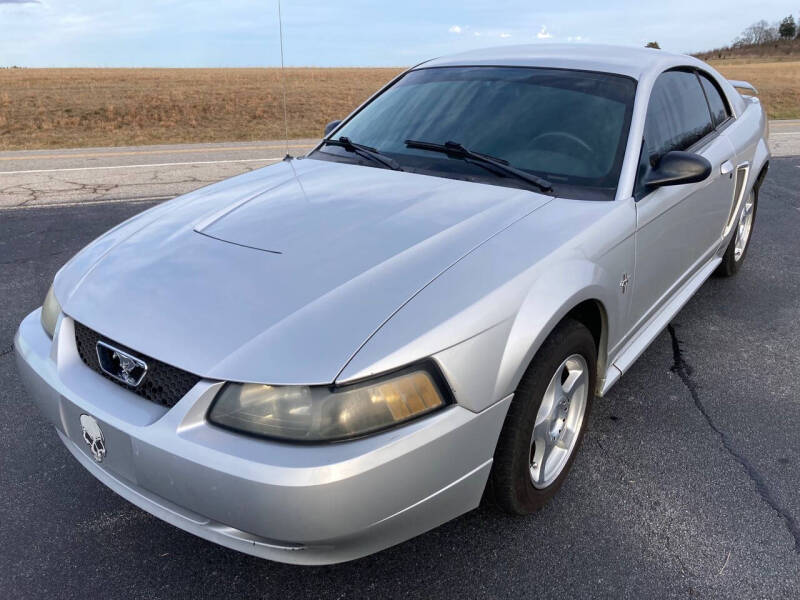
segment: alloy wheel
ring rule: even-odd
[[[558,478],[568,461],[578,440],[586,410],[588,395],[589,370],[586,360],[580,354],[573,354],[564,360],[554,373],[543,397],[534,425],[531,440],[529,458],[529,466],[531,481],[535,488],[542,489],[547,487]]]
[[[754,215],[755,201],[755,192],[751,191],[746,200],[738,222],[734,246],[734,261],[740,261],[747,246],[752,229]]]

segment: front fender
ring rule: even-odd
[[[617,304],[616,294],[620,288],[616,286],[617,275],[600,264],[584,260],[574,260],[563,264],[564,271],[546,271],[533,285],[522,303],[510,330],[497,375],[495,394],[510,393],[516,389],[526,369],[545,340],[558,324],[573,308],[586,301],[596,302],[603,321],[603,334],[598,350],[598,377],[602,377],[606,360],[606,349],[609,331],[617,331],[622,314],[614,314],[613,307]],[[568,277],[564,277],[564,272],[570,273]],[[610,315],[608,307],[612,308]]]
[[[338,383],[350,382],[404,366],[425,357],[432,357],[441,367],[460,405],[478,412],[513,392],[534,354],[558,322],[577,305],[586,300],[598,302],[603,313],[604,331],[599,357],[602,378],[606,343],[612,348],[626,319],[627,301],[618,284],[623,273],[633,273],[635,213],[632,199],[614,202],[557,201],[539,210],[489,241],[477,251],[455,264],[398,311],[355,355],[336,379]]]

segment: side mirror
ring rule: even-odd
[[[649,172],[644,182],[647,187],[651,189],[664,186],[677,185],[703,181],[710,175],[712,168],[710,162],[705,158],[697,154],[680,151],[672,151],[667,153],[661,158],[656,167]]]
[[[340,120],[333,120],[326,125],[324,129],[324,137],[326,137],[334,130],[339,126],[342,121]]]

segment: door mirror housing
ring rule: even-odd
[[[333,120],[326,125],[324,129],[324,137],[326,137],[334,130],[339,126],[342,121],[340,120]]]
[[[707,159],[697,154],[683,151],[672,151],[665,154],[659,161],[655,168],[648,173],[644,183],[648,189],[654,189],[658,187],[684,184],[702,181],[709,177],[712,169],[711,164]]]

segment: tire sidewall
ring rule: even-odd
[[[724,276],[731,276],[737,273],[746,259],[753,237],[758,208],[759,194],[758,185],[752,189],[753,197],[753,220],[748,240],[741,257],[738,261],[735,258],[735,246],[738,224],[741,212],[737,213],[737,220],[733,230],[731,238],[724,254],[723,259],[717,271],[718,274]],[[744,210],[744,202],[740,210]]]
[[[758,189],[754,187],[752,191],[753,197],[753,210],[751,226],[747,243],[739,260],[735,261],[735,246],[736,235],[735,233],[732,239],[730,248],[732,260],[736,266],[737,271],[746,258],[753,238],[758,207]],[[742,210],[744,210],[744,204],[743,202]]]
[[[518,422],[506,424],[513,427],[513,438],[507,446],[513,454],[511,469],[513,494],[512,512],[526,514],[541,508],[558,490],[565,480],[580,447],[587,426],[596,384],[596,349],[593,337],[584,325],[576,321],[568,321],[559,326],[548,338],[539,350],[522,379],[512,402],[516,409],[510,417]],[[558,477],[546,488],[535,488],[531,482],[529,461],[530,443],[534,424],[546,390],[556,370],[566,358],[573,354],[579,354],[585,359],[589,372],[587,401],[577,441],[568,460]]]

